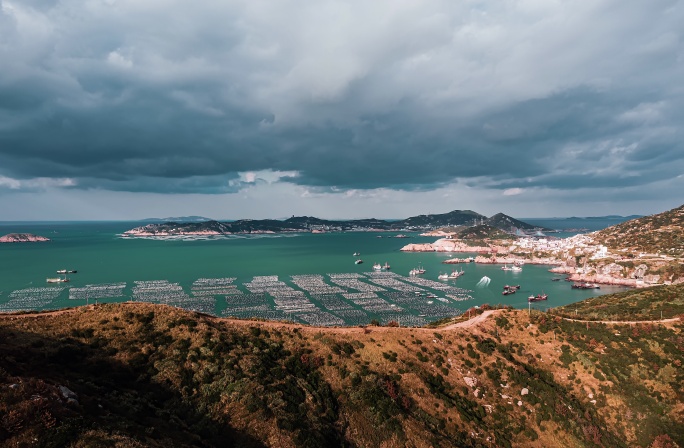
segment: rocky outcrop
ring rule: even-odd
[[[42,236],[25,233],[12,233],[0,237],[0,243],[7,243],[30,242],[41,242],[50,241],[50,239]]]
[[[644,286],[643,282],[639,282],[635,279],[631,278],[619,278],[608,275],[600,274],[573,274],[568,277],[568,281],[593,283],[600,284],[626,286],[633,287]]]
[[[220,232],[208,230],[204,231],[198,231],[168,230],[162,230],[158,231],[152,230],[146,230],[143,228],[137,228],[124,232],[124,235],[128,236],[145,237],[180,236],[178,235],[199,236],[204,236],[221,235]]]
[[[408,252],[466,252],[470,253],[474,252],[487,253],[495,252],[497,249],[496,247],[480,246],[470,246],[458,240],[449,239],[443,238],[444,239],[439,239],[433,243],[419,244],[409,244],[400,249],[401,251]]]

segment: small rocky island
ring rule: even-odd
[[[50,239],[42,236],[25,233],[11,233],[0,237],[0,243],[8,243],[31,242],[41,242],[50,241]]]

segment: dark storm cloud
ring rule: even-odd
[[[156,2],[109,1],[3,2],[0,17],[0,178],[9,179],[0,185],[41,185],[31,178],[69,179],[58,184],[70,188],[177,193],[230,193],[248,184],[237,181],[240,173],[264,170],[298,172],[280,180],[330,190],[386,188],[425,191],[462,179],[474,187],[499,189],[528,188],[570,189],[639,186],[676,178],[684,172],[681,122],[684,115],[681,31],[684,15],[682,4],[674,1],[638,2],[602,1],[580,6],[573,2],[500,2],[454,5],[450,2],[271,2],[251,1],[212,5],[170,1]]]

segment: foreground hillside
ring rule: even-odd
[[[388,447],[517,446],[544,447],[565,446],[637,446],[666,447],[684,446],[684,370],[684,327],[681,323],[608,325],[567,321],[551,315],[512,310],[485,311],[489,316],[474,325],[436,329],[379,327],[323,329],[279,323],[224,320],[157,305],[127,303],[87,307],[42,315],[0,317],[0,444],[4,446],[112,446],[116,447],[223,446],[333,447],[338,446]]]

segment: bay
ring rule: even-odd
[[[17,232],[32,233],[50,238],[51,242],[0,244],[0,309],[16,309],[22,298],[44,297],[23,308],[54,309],[87,304],[83,293],[87,285],[123,284],[119,297],[100,297],[89,293],[88,302],[117,302],[143,297],[141,282],[164,281],[177,285],[175,294],[182,294],[190,304],[193,297],[202,297],[200,310],[219,315],[227,315],[287,318],[305,323],[322,319],[349,325],[369,323],[372,318],[383,322],[398,320],[404,324],[418,324],[440,318],[448,311],[458,314],[471,307],[486,304],[507,304],[517,308],[526,308],[528,295],[548,293],[549,301],[533,305],[544,308],[569,304],[597,295],[620,291],[625,288],[604,286],[596,290],[572,290],[568,281],[551,281],[555,276],[548,272],[549,266],[525,265],[522,272],[502,271],[499,265],[477,265],[473,263],[454,265],[441,264],[450,255],[439,253],[403,253],[398,250],[408,243],[429,243],[436,239],[402,231],[410,238],[396,238],[397,232],[359,232],[312,234],[253,235],[204,240],[124,239],[120,235],[127,230],[140,224],[135,222],[86,222],[12,223],[0,223],[0,234]],[[260,298],[250,294],[247,285],[257,276],[274,276],[291,288],[302,291],[292,280],[291,276],[320,275],[325,285],[336,286],[328,274],[356,274],[362,276],[361,281],[372,285],[372,264],[390,264],[400,283],[411,285],[408,272],[421,263],[427,271],[423,277],[437,282],[439,273],[463,268],[465,275],[445,283],[466,290],[468,300],[457,301],[447,298],[448,303],[391,289],[374,294],[380,301],[357,297],[352,301],[337,293],[340,301],[347,303],[349,312],[321,301],[316,295],[303,290],[302,296],[310,303],[303,308],[283,306],[271,294]],[[203,295],[192,288],[195,281],[202,279],[232,279],[239,296],[228,294]],[[68,283],[46,284],[46,277],[56,277],[58,269],[77,270]],[[522,285],[518,293],[505,296],[501,294],[504,284]],[[421,287],[423,292],[446,298],[445,291],[431,287]],[[484,275],[492,279],[487,286],[477,286]],[[49,289],[48,296],[40,296],[44,288],[61,288]],[[354,264],[356,258],[364,259],[364,264]],[[348,290],[351,295],[360,293],[355,290]],[[354,257],[353,252],[361,252],[360,257]],[[461,258],[469,254],[452,254]],[[382,301],[392,306],[383,308]]]

